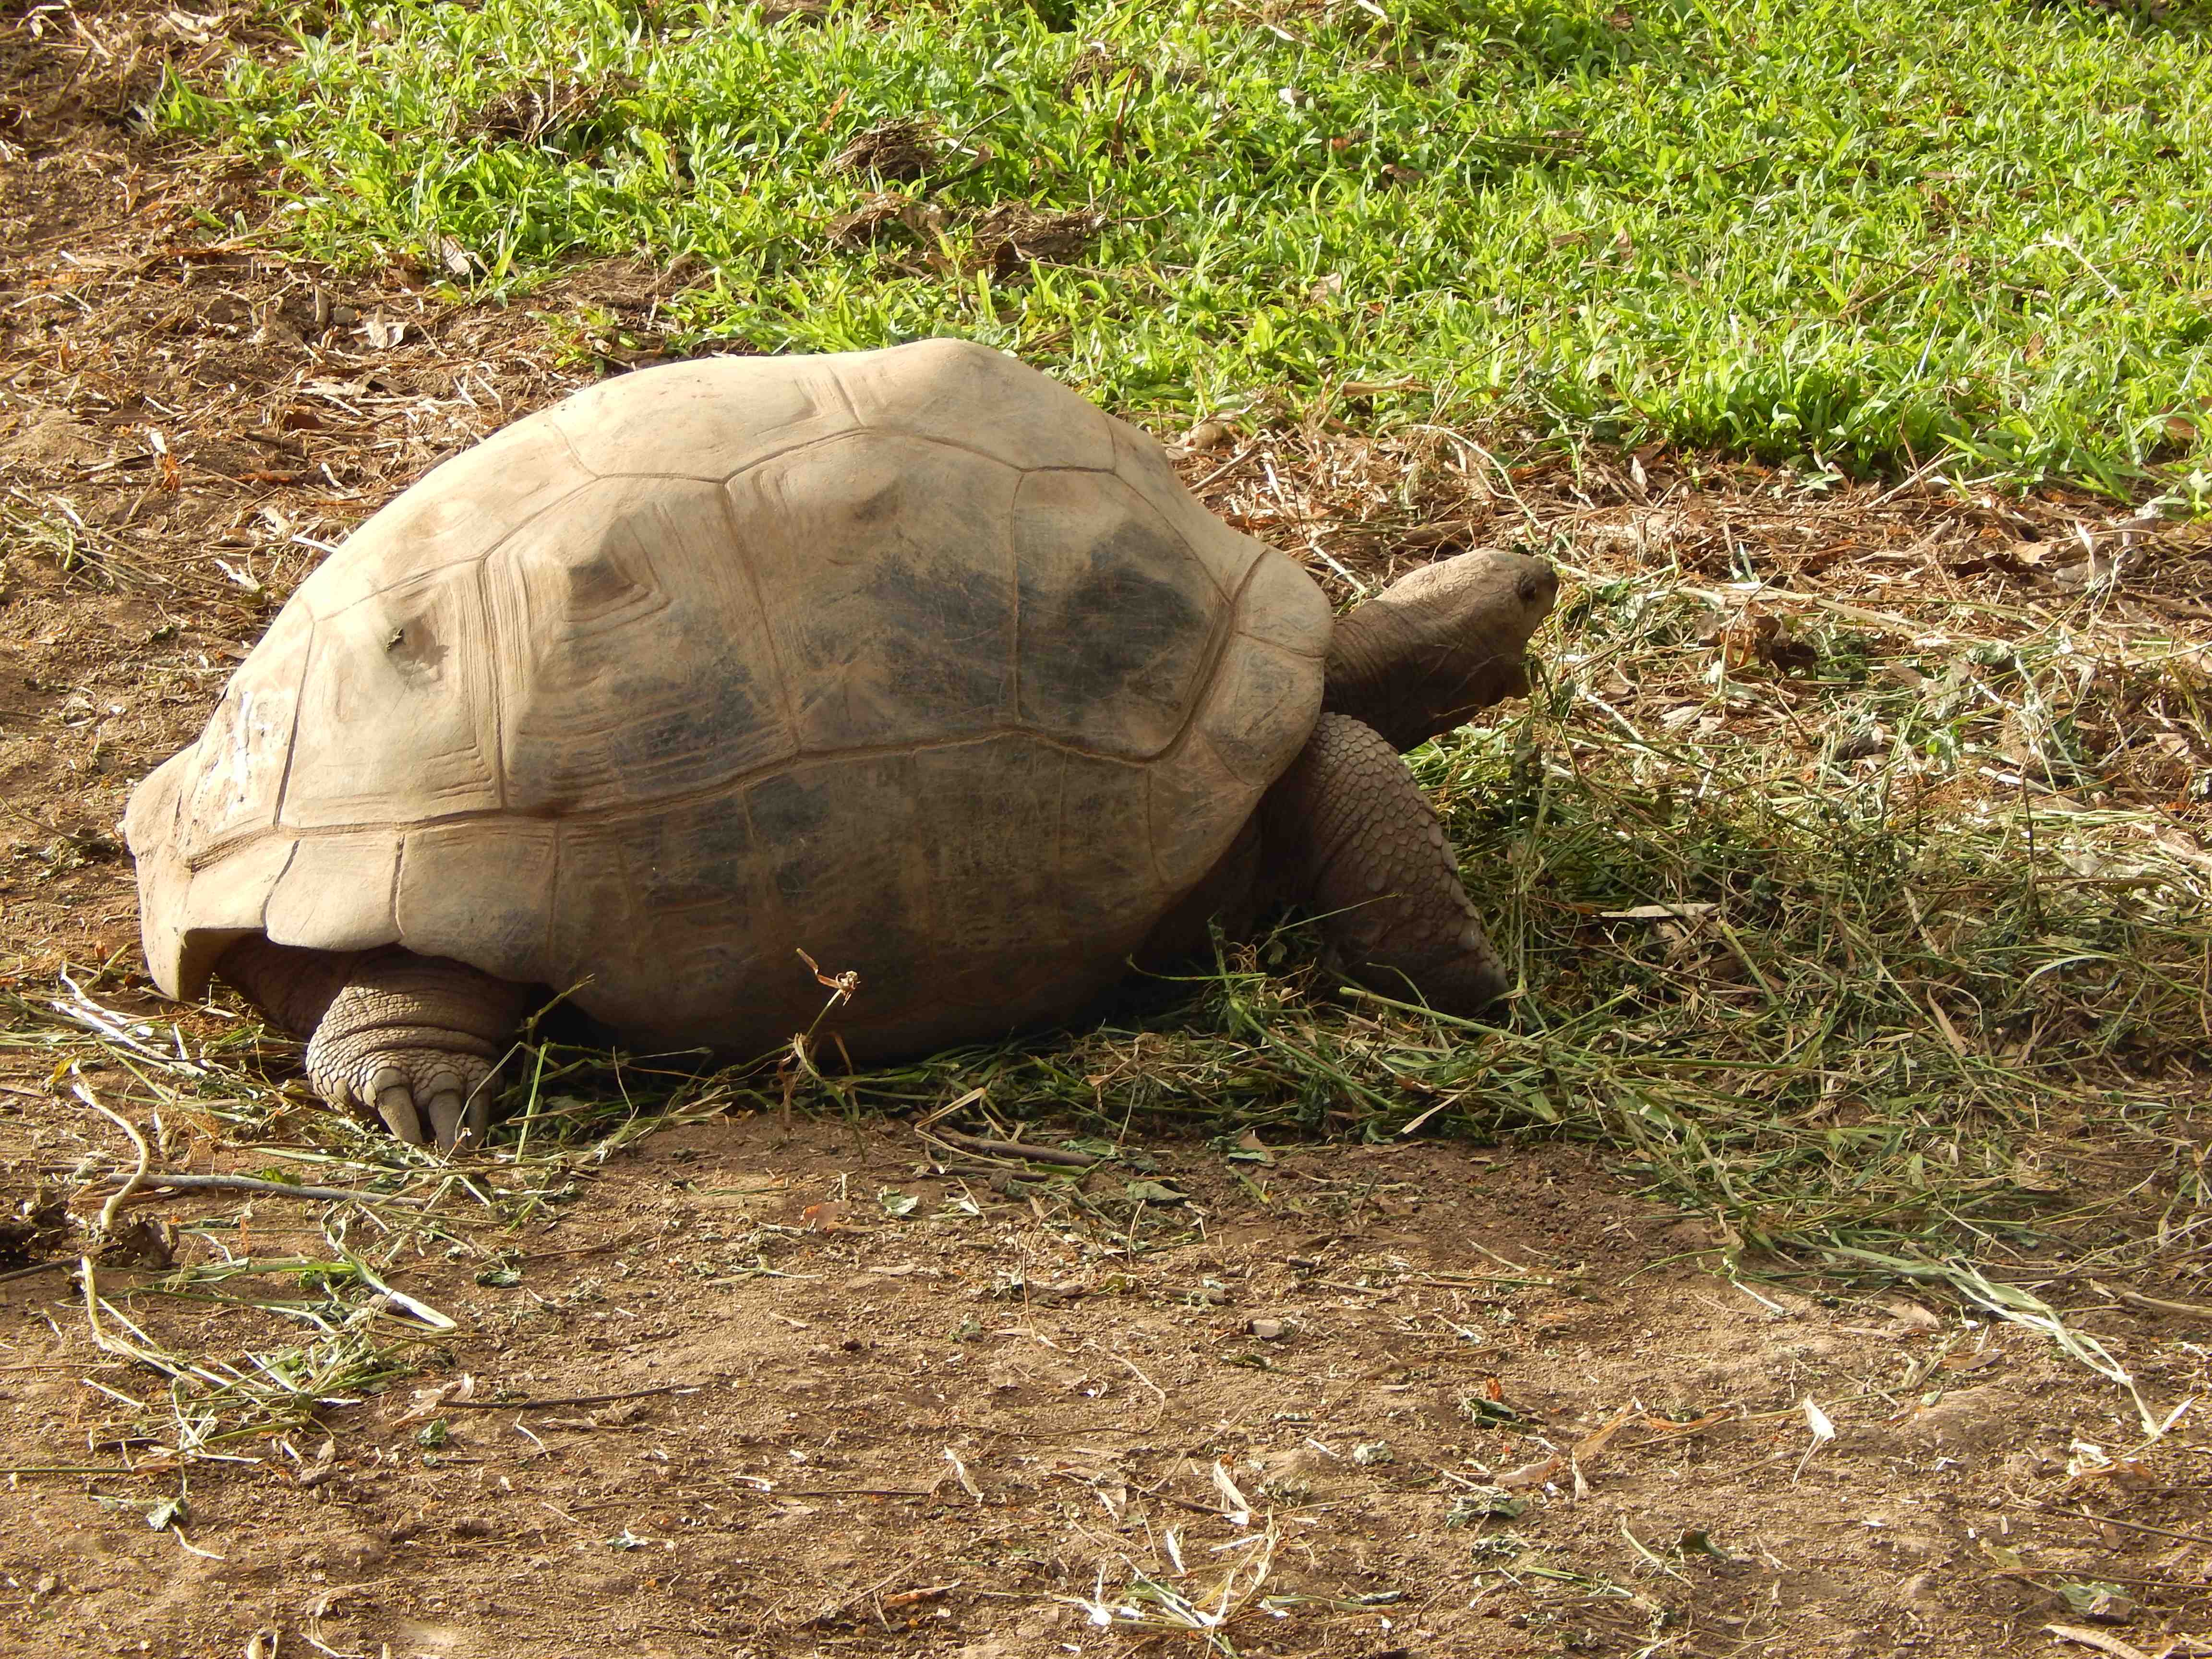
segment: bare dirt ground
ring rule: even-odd
[[[236,1469],[195,1468],[183,1536],[145,1523],[174,1480],[26,1476],[5,1497],[16,1650],[237,1654],[256,1628],[283,1633],[278,1651],[467,1655],[919,1652],[984,1656],[1199,1650],[1162,1602],[1132,1601],[1130,1565],[1200,1607],[1242,1610],[1227,1637],[1249,1654],[1956,1654],[2043,1650],[2046,1623],[2082,1624],[2032,1581],[2169,1582],[2202,1568],[2203,1457],[2177,1446],[2123,1475],[2069,1483],[2076,1441],[2123,1446],[2140,1435],[2030,1332],[1963,1327],[1907,1298],[1835,1304],[1671,1268],[1627,1277],[1679,1246],[1678,1221],[1613,1194],[1595,1160],[1563,1148],[1506,1157],[1453,1146],[1286,1151],[1246,1189],[1216,1155],[1164,1148],[1162,1176],[1191,1196],[1120,1249],[1069,1206],[916,1176],[916,1142],[897,1127],[781,1133],[760,1119],[670,1130],[599,1175],[560,1224],[522,1237],[512,1285],[478,1285],[478,1264],[428,1251],[406,1263],[406,1291],[460,1323],[418,1389],[473,1391],[453,1404],[402,1386]],[[93,1382],[143,1393],[147,1378],[91,1352],[72,1297],[15,1290],[11,1349],[11,1457],[85,1463]],[[2163,1397],[2202,1384],[2201,1361],[2178,1349],[2143,1377]],[[265,1205],[247,1221],[256,1252],[283,1250],[293,1219]],[[1084,1601],[1144,1609],[1149,1624],[1100,1629]],[[921,1200],[911,1218],[888,1219],[877,1194],[887,1188]],[[1802,1402],[1811,1397],[1837,1431],[1816,1449]]]
[[[0,1048],[0,1190],[16,1218],[0,1244],[0,1647],[11,1653],[410,1656],[949,1654],[1705,1655],[2212,1654],[2212,1454],[2197,1407],[2149,1445],[2133,1401],[2036,1330],[1897,1291],[1869,1297],[1717,1273],[1705,1224],[1635,1199],[1595,1149],[1564,1145],[1214,1146],[1134,1134],[1112,1171],[963,1162],[908,1123],[697,1113],[518,1170],[481,1167],[419,1210],[354,1210],[352,1228],[413,1227],[378,1299],[330,1340],[374,1329],[379,1357],[285,1430],[211,1439],[190,1387],[96,1342],[68,1231],[36,1199],[123,1146],[84,1101],[125,1081],[123,1066],[28,1042]],[[647,327],[655,274],[602,267],[521,308],[445,304],[406,270],[340,277],[264,246],[256,178],[132,134],[128,111],[165,61],[187,74],[252,40],[216,15],[18,3],[0,26],[0,986],[27,1007],[89,985],[103,1006],[165,1019],[137,973],[131,877],[113,830],[131,784],[198,730],[234,662],[329,544],[441,458],[599,371],[550,321],[587,302]],[[1741,541],[1837,605],[1875,603],[1894,576],[2020,605],[2021,553],[2111,507],[2057,498],[1978,505],[1869,490],[1778,504],[1744,471],[1686,490],[1682,465],[1661,456],[1541,476],[1427,526],[1330,532],[1341,558],[1477,539],[1490,518],[1537,517],[1598,560],[1659,538],[1723,569]],[[1231,434],[1189,463],[1218,506],[1290,547],[1356,490],[1358,446],[1287,437],[1267,457]],[[111,1261],[99,1290],[147,1352],[278,1364],[310,1316],[272,1305],[138,1296],[155,1273]],[[2145,1281],[2159,1307],[2108,1293],[2072,1322],[2121,1358],[2160,1417],[2212,1389],[2212,1320]],[[328,1224],[295,1200],[222,1193],[161,1198],[177,1262],[327,1258]],[[256,1172],[268,1149],[207,1117],[149,1125],[169,1168]],[[2132,601],[2163,627],[2202,619],[2203,564],[2183,561]],[[183,1015],[179,1044],[226,1041],[220,1006]],[[2155,1175],[2123,1160],[2102,1176],[2118,1191]],[[2058,1278],[2078,1305],[2097,1265]],[[76,1187],[80,1228],[102,1190]]]

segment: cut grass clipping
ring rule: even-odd
[[[950,331],[1015,351],[1124,414],[1166,418],[1264,404],[1383,423],[1413,420],[1718,447],[1864,468],[1964,454],[1992,475],[2065,477],[2121,489],[2143,465],[2204,458],[2212,422],[2212,40],[2203,0],[2146,9],[1994,0],[1936,8],[1909,0],[1347,0],[1282,4],[786,6],[641,0],[491,0],[292,9],[297,52],[236,63],[219,86],[167,88],[156,118],[273,161],[293,244],[355,266],[409,261],[434,280],[511,290],[595,256],[696,261],[696,273],[655,313],[655,342],[677,349],[844,350]]]

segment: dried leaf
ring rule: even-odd
[[[1462,1528],[1490,1517],[1510,1519],[1523,1514],[1530,1506],[1528,1499],[1514,1495],[1499,1486],[1480,1486],[1455,1495],[1444,1519],[1447,1528]]]
[[[1882,1304],[1885,1310],[1902,1324],[1911,1328],[1929,1332],[1941,1331],[1943,1322],[1937,1315],[1919,1304],[1904,1299],[1898,1299]]]
[[[392,1420],[398,1425],[425,1420],[433,1417],[449,1402],[467,1401],[473,1397],[475,1386],[472,1374],[465,1374],[462,1377],[431,1387],[412,1390],[408,1410]]]
[[[983,1492],[956,1451],[949,1446],[943,1449],[942,1455],[963,1490],[979,1503],[983,1500]]]
[[[887,1609],[907,1607],[940,1598],[958,1586],[957,1583],[921,1588],[884,1596],[881,1600],[881,1606]]]
[[[1496,1483],[1499,1487],[1510,1491],[1530,1489],[1543,1485],[1567,1468],[1567,1459],[1555,1455],[1541,1462],[1522,1466],[1498,1475]]]
[[[1621,1428],[1639,1413],[1637,1407],[1631,1406],[1624,1407],[1605,1424],[1577,1441],[1572,1449],[1572,1459],[1578,1463],[1592,1461],[1603,1450]]]
[[[939,149],[929,122],[895,118],[880,121],[854,138],[839,151],[830,164],[834,171],[850,175],[872,174],[886,180],[912,179],[927,171]]]
[[[2068,1582],[2058,1586],[2058,1594],[2066,1601],[2069,1611],[2099,1624],[2123,1625],[2133,1621],[2137,1611],[2136,1603],[2119,1587],[2107,1583],[2094,1582]]]
[[[857,209],[829,220],[825,230],[833,246],[855,252],[882,241],[896,232],[902,232],[915,242],[932,243],[948,222],[945,210],[933,204],[890,191],[872,194]]]
[[[1108,223],[1107,215],[1093,210],[1049,211],[1038,210],[1024,201],[1008,201],[995,204],[974,221],[973,238],[976,252],[1000,277],[1011,277],[1030,264],[1068,264],[1084,252]]]
[[[1717,639],[1729,672],[1740,672],[1761,665],[1785,675],[1794,672],[1810,673],[1819,666],[1820,654],[1815,647],[1792,636],[1787,618],[1752,607],[1723,629]]]
[[[1226,1154],[1228,1161],[1251,1163],[1265,1166],[1273,1165],[1275,1160],[1273,1153],[1260,1139],[1256,1132],[1248,1129],[1239,1137],[1235,1149]]]
[[[1164,1206],[1182,1205],[1187,1201],[1187,1195],[1162,1183],[1150,1181],[1133,1181],[1126,1184],[1125,1195],[1133,1201]]]

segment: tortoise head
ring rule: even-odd
[[[1545,560],[1483,550],[1421,567],[1350,611],[1336,625],[1327,661],[1325,709],[1354,717],[1372,726],[1401,751],[1459,726],[1485,707],[1528,690],[1525,646],[1553,607],[1558,586],[1556,573]]]

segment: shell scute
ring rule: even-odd
[[[798,743],[784,713],[784,691],[755,592],[735,550],[726,501],[719,485],[679,479],[614,477],[593,484],[504,544],[484,564],[493,623],[505,802],[509,811],[548,817],[581,805],[599,810],[705,790],[795,754]]]
[[[204,932],[232,936],[263,929],[270,896],[295,855],[295,844],[273,836],[246,844],[191,880],[176,926],[187,935]],[[210,959],[197,969],[184,969],[181,980],[191,993],[203,984]]]
[[[945,963],[993,962],[1057,936],[1053,852],[1059,841],[1063,756],[1024,736],[1006,736],[978,744],[922,750],[915,757],[913,781],[921,809],[920,890],[929,896],[928,936],[945,945]]]
[[[276,943],[332,951],[365,950],[391,942],[397,935],[392,904],[399,861],[400,837],[388,831],[370,830],[353,834],[304,837],[296,843],[270,892],[262,925],[268,938]]]
[[[1000,729],[1011,721],[1015,597],[1009,521],[1020,473],[972,453],[890,433],[864,432],[773,459],[734,477],[726,488],[746,566],[757,583],[788,692],[799,746],[810,753],[954,739]]]
[[[305,609],[284,609],[225,691],[197,746],[198,763],[181,799],[175,848],[189,864],[205,864],[236,841],[268,830],[277,819],[313,631],[313,622]]]
[[[441,464],[358,527],[346,540],[342,556],[327,559],[300,586],[289,604],[320,619],[347,611],[394,583],[419,578],[442,567],[477,560],[501,539],[554,507],[591,478],[556,424],[540,416],[515,422]]]
[[[638,1042],[696,1044],[701,1029],[752,1029],[770,1043],[805,1027],[788,1024],[793,1009],[811,1009],[797,990],[813,982],[794,955],[781,947],[769,921],[775,914],[759,848],[752,835],[742,789],[602,823],[562,823],[543,981],[569,989],[576,1004]],[[761,994],[780,979],[788,994],[781,1004]]]
[[[548,921],[542,905],[513,903],[512,892],[552,892],[556,876],[558,830],[555,824],[507,817],[424,827],[405,836],[394,903],[394,921],[400,942],[422,955],[469,960],[496,976],[532,984],[546,978]]]
[[[716,357],[670,365],[611,380],[575,392],[547,413],[583,465],[599,475],[676,476],[717,482],[770,455],[848,431],[857,423],[852,408],[827,358]]]
[[[1097,752],[1130,758],[1150,757],[1170,744],[1186,722],[1228,617],[1228,608],[1212,574],[1182,538],[1132,490],[1110,474],[1051,471],[1024,477],[1014,518],[1019,564],[1019,713],[1024,725]]]
[[[1197,722],[1227,773],[1246,791],[1263,791],[1287,767],[1304,739],[1286,729],[1281,712],[1299,708],[1310,696],[1318,709],[1313,661],[1267,643],[1240,635],[1239,648],[1227,653]]]
[[[1089,941],[1113,960],[1123,959],[1144,933],[1144,902],[1131,902],[1130,894],[1162,904],[1173,894],[1172,884],[1162,880],[1152,848],[1147,767],[1083,755],[1067,754],[1060,787],[1054,893],[1063,938]]]
[[[779,942],[781,962],[769,961],[763,990],[769,994],[749,1015],[781,1021],[781,1034],[806,1029],[829,995],[796,957],[804,949],[827,974],[858,970],[864,981],[860,1019],[930,993],[930,965],[914,947],[931,935],[945,908],[926,878],[930,841],[951,832],[951,816],[920,795],[915,753],[844,756],[799,764],[754,783],[745,792],[744,808],[768,887],[760,933]]]
[[[1176,896],[1197,882],[1231,845],[1252,810],[1253,799],[1217,751],[1203,727],[1194,727],[1171,760],[1148,769],[1149,832],[1155,858],[1165,880],[1174,883]]]
[[[385,588],[317,623],[299,696],[298,739],[292,744],[282,823],[297,829],[415,822],[465,811],[489,811],[501,805],[493,635],[487,625],[477,563],[442,568]]]
[[[1238,592],[1260,544],[1231,528],[1204,507],[1179,481],[1159,444],[1143,431],[1118,420],[1109,420],[1114,443],[1115,474],[1181,535],[1225,595]]]
[[[976,451],[1022,470],[1053,467],[1106,471],[1115,464],[1110,419],[1088,400],[1006,355],[972,342],[942,337],[837,360],[837,372],[860,420],[872,428],[903,434]]]
[[[1326,596],[1303,568],[1287,556],[1271,550],[1263,552],[1251,570],[1239,617],[1239,628],[1247,636],[1297,657],[1317,663],[1326,657],[1333,629],[1333,617]]]

